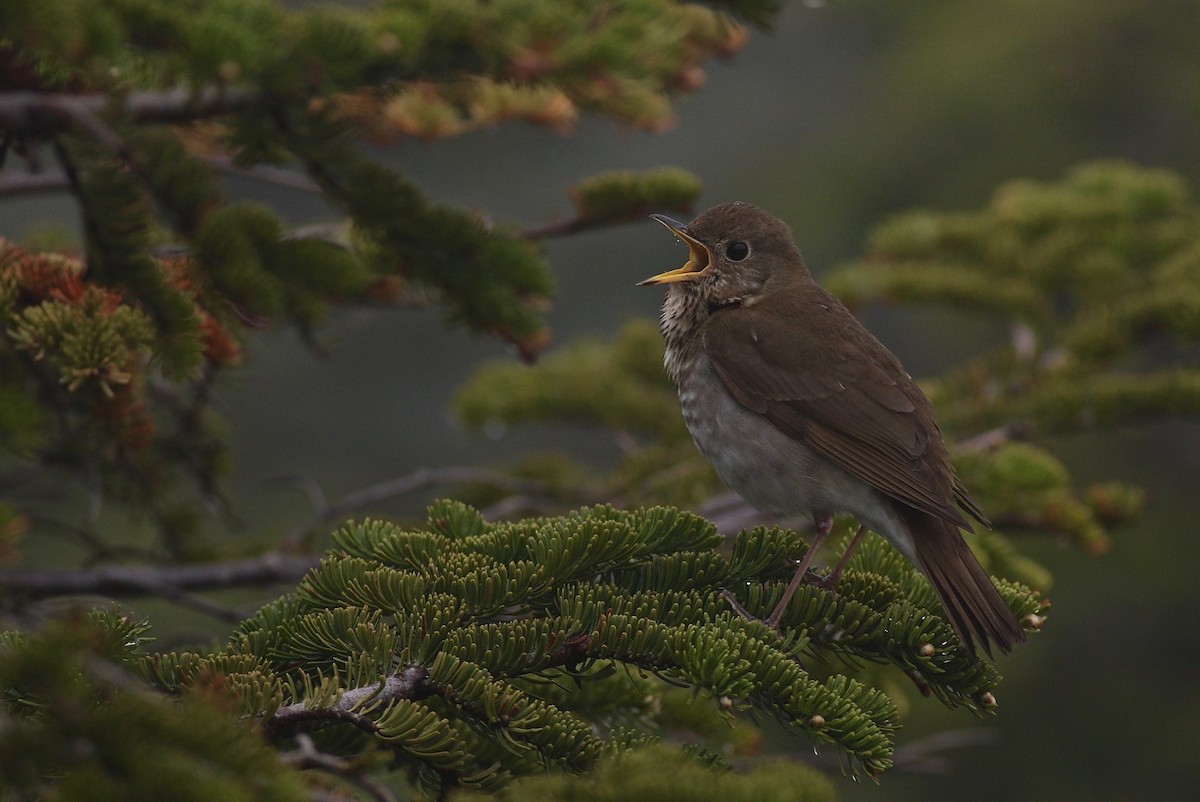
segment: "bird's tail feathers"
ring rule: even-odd
[[[977,641],[991,657],[991,642],[1006,654],[1016,645],[1026,640],[1025,632],[972,552],[959,531],[951,522],[915,511],[908,519],[917,553],[918,565],[930,582],[956,632],[973,653]]]

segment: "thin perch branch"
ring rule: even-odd
[[[283,542],[285,546],[293,546],[303,539],[304,535],[316,527],[336,521],[365,507],[432,486],[454,484],[484,484],[515,494],[525,494],[540,497],[548,494],[551,490],[546,484],[483,468],[463,467],[429,468],[425,467],[406,475],[374,484],[346,495],[328,504],[320,487],[309,478],[300,476],[279,477],[276,482],[293,482],[303,490],[314,508],[314,514],[309,520],[296,528]],[[580,498],[587,498],[587,493],[580,493]]]
[[[319,729],[337,722],[348,722],[368,732],[375,732],[376,724],[361,711],[384,709],[390,702],[403,699],[416,700],[428,697],[434,692],[428,683],[428,669],[418,665],[408,665],[386,678],[382,683],[343,691],[334,704],[323,707],[310,707],[306,701],[279,708],[264,724],[265,731],[273,737],[282,737]]]
[[[391,702],[399,700],[418,700],[437,695],[470,710],[452,688],[430,682],[428,669],[421,665],[411,664],[403,667],[380,683],[343,691],[333,704],[315,707],[304,701],[279,708],[264,724],[264,730],[272,737],[284,737],[312,731],[339,723],[348,723],[367,732],[375,732],[378,726],[369,714],[385,710]],[[561,666],[574,667],[586,658],[593,639],[587,635],[576,635],[565,638],[551,648],[545,661],[539,664],[541,669]],[[473,710],[482,721],[488,717],[481,711]]]

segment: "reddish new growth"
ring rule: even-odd
[[[11,281],[17,291],[17,303],[20,307],[34,305],[49,300],[75,305],[83,297],[87,286],[83,279],[83,264],[77,260],[56,254],[31,254],[13,245],[0,241],[0,252],[4,253],[0,261],[4,266],[6,282]]]
[[[0,239],[0,290],[9,298],[9,319],[3,322],[4,329],[37,364],[61,348],[58,338],[43,339],[46,335],[26,329],[23,341],[12,326],[24,312],[48,305],[75,309],[87,319],[101,320],[138,307],[137,302],[120,289],[90,281],[84,261],[55,253],[33,253]],[[70,395],[83,403],[87,416],[99,426],[110,446],[126,454],[142,453],[152,445],[156,435],[155,419],[145,396],[144,373],[152,362],[146,343],[131,348],[128,358],[115,363],[104,360],[62,368],[65,374],[61,379]],[[201,283],[193,277],[188,259],[160,260],[165,280],[191,297],[203,356],[209,366],[220,367],[239,363],[241,354],[240,342],[215,314],[202,305]],[[77,394],[88,383],[100,389],[96,394]]]
[[[213,316],[201,308],[197,308],[197,314],[200,320],[203,353],[207,362],[215,367],[221,367],[239,364],[241,356],[241,347],[239,342],[225,326]]]
[[[131,388],[124,392],[116,392],[110,397],[99,399],[91,407],[93,415],[105,428],[118,448],[134,453],[144,451],[152,444],[156,430],[155,424],[144,399],[139,392]]]
[[[202,290],[203,282],[196,274],[194,261],[186,258],[171,258],[160,261],[168,282],[191,296],[194,303],[194,313],[199,322],[199,329],[204,360],[213,367],[224,367],[239,364],[242,352],[240,343],[227,326],[205,306],[205,295]]]

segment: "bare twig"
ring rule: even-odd
[[[549,511],[562,502],[596,503],[605,499],[596,489],[584,489],[564,498],[562,490],[546,483],[520,478],[495,470],[472,467],[426,468],[364,488],[330,502],[317,482],[305,477],[286,477],[306,493],[314,511],[310,519],[287,537],[279,549],[244,560],[188,565],[100,565],[66,570],[0,570],[0,594],[34,600],[66,596],[95,595],[119,598],[156,596],[229,622],[244,619],[244,612],[196,595],[197,591],[294,583],[317,564],[318,557],[294,555],[293,548],[309,531],[380,502],[433,486],[459,484],[485,484],[509,494],[481,512],[489,521],[529,510]],[[713,521],[721,532],[728,534],[763,522],[804,525],[805,521],[765,517],[732,493],[714,498],[698,508],[698,512]],[[102,543],[88,539],[97,555],[115,556],[119,551],[106,552]],[[140,558],[158,559],[152,554],[137,554]],[[82,532],[94,538],[88,529]]]
[[[345,221],[332,223],[320,223],[297,227],[289,230],[284,235],[286,239],[314,239],[340,246],[344,249],[349,249],[351,242],[351,225]]]
[[[538,226],[534,226],[521,231],[519,235],[523,238],[533,240],[538,240],[571,235],[583,231],[599,227],[604,224],[581,217],[573,217],[568,219],[543,224]]]
[[[90,105],[78,96],[62,95],[51,95],[42,101],[42,109],[64,117],[78,129],[88,134],[108,150],[124,158],[128,156],[128,149],[123,138],[98,116],[99,110]]]
[[[935,734],[900,747],[895,750],[893,757],[895,769],[907,772],[925,774],[946,774],[952,766],[951,760],[943,753],[953,749],[975,748],[994,744],[999,736],[995,731],[981,728],[951,730]]]
[[[489,518],[506,509],[513,511],[528,505],[549,507],[555,496],[546,485],[488,469],[461,467],[437,469],[425,468],[401,477],[372,485],[329,503],[319,485],[302,477],[288,477],[306,491],[315,515],[287,539],[282,548],[249,559],[189,565],[101,565],[77,569],[0,571],[0,594],[35,599],[75,595],[97,595],[123,598],[157,596],[230,622],[245,618],[242,612],[196,595],[194,591],[298,582],[319,558],[292,554],[288,544],[296,544],[310,529],[349,515],[360,508],[438,484],[483,483],[511,492],[512,504],[503,503],[487,511]],[[91,531],[76,527],[72,531],[90,536],[88,542],[98,554],[117,555],[116,550],[107,553]],[[138,553],[138,557],[154,559],[154,555]]]
[[[127,667],[111,660],[103,658],[95,654],[84,652],[81,667],[83,673],[98,685],[110,688],[116,688],[125,693],[135,694],[148,698],[163,700],[163,695],[153,689],[129,671]]]
[[[64,173],[58,172],[40,173],[18,172],[7,172],[0,176],[0,196],[7,196],[56,191],[69,190],[71,186],[69,179]]]
[[[310,478],[293,476],[280,478],[274,481],[295,483],[302,488],[314,507],[314,515],[306,522],[295,529],[284,541],[285,547],[294,545],[315,527],[336,521],[362,508],[433,486],[451,484],[486,484],[514,494],[527,494],[537,497],[549,497],[551,491],[544,483],[523,479],[490,469],[470,467],[450,467],[446,468],[422,468],[403,476],[377,483],[349,494],[331,503],[326,503],[323,491]]]
[[[244,168],[236,165],[231,157],[224,155],[208,155],[200,158],[207,164],[225,174],[307,192],[318,193],[322,192],[320,186],[305,174],[298,172],[268,165],[258,165]]]
[[[159,597],[208,616],[230,623],[239,623],[252,614],[253,610],[242,610],[224,605],[218,603],[199,595],[185,591],[169,585],[153,584],[144,585],[145,594]]]
[[[577,214],[572,217],[527,228],[518,234],[525,239],[538,240],[572,235],[585,231],[644,221],[646,217],[655,211],[654,207],[647,206],[631,210],[621,216],[609,218],[605,217],[597,218]]]
[[[121,596],[142,596],[244,586],[259,586],[297,581],[318,562],[315,557],[302,557],[273,551],[248,559],[219,563],[167,566],[143,566],[105,565],[76,570],[0,570],[0,593],[35,598],[46,598],[54,596],[91,594]]]
[[[352,761],[318,750],[310,736],[304,734],[296,735],[297,749],[280,755],[281,760],[286,764],[298,769],[315,769],[334,775],[359,788],[379,802],[394,802],[398,798],[386,786],[362,774],[360,769]],[[342,799],[341,795],[332,798]]]
[[[75,95],[24,91],[0,92],[0,130],[7,133],[48,136],[75,126],[83,114],[92,115],[107,113],[137,122],[160,123],[180,123],[216,116],[247,107],[258,101],[259,93],[245,89],[220,87],[206,87],[194,91],[186,88],[158,91],[134,91],[118,102],[106,92]]]
[[[145,561],[161,561],[165,555],[140,547],[109,544],[95,531],[87,526],[73,523],[35,512],[27,512],[26,517],[39,531],[51,536],[77,539],[82,546],[90,551],[84,562],[89,565],[99,561],[123,558]]]
[[[540,496],[528,494],[514,494],[505,497],[491,505],[479,510],[481,516],[486,520],[492,521],[506,519],[518,513],[550,514],[557,499],[547,496]]]
[[[694,512],[710,521],[722,535],[730,536],[741,530],[763,525],[777,525],[802,531],[812,528],[812,519],[807,516],[794,514],[785,516],[763,513],[735,493],[730,492],[714,496],[697,506]]]
[[[1014,421],[1002,426],[982,432],[969,438],[956,442],[955,449],[962,452],[970,452],[991,450],[1007,443],[1015,441],[1028,440],[1032,433],[1032,424],[1028,421]]]

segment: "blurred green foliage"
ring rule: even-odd
[[[437,303],[449,320],[515,341],[529,356],[546,344],[541,322],[550,283],[536,240],[656,209],[689,211],[699,187],[686,173],[612,174],[575,188],[576,219],[523,231],[492,227],[485,216],[428,202],[406,177],[369,161],[356,141],[438,140],[518,119],[565,134],[585,111],[654,131],[671,124],[673,94],[699,86],[701,58],[735,51],[746,32],[702,7],[663,2],[621,4],[621,13],[593,17],[594,4],[391,1],[356,15],[326,8],[290,13],[269,2],[12,1],[0,4],[0,92],[136,94],[185,87],[165,120],[120,104],[42,117],[49,129],[11,138],[12,106],[0,108],[9,162],[36,151],[68,170],[85,226],[84,260],[4,245],[4,344],[0,345],[0,446],[20,465],[79,480],[92,499],[127,500],[157,519],[172,557],[206,554],[194,541],[200,504],[169,494],[175,470],[193,476],[206,505],[219,507],[227,463],[223,433],[208,404],[214,376],[239,363],[255,329],[288,319],[310,337],[333,305]],[[999,526],[971,540],[992,573],[1047,591],[1051,572],[1016,549],[1010,533],[1052,534],[1095,552],[1143,506],[1141,489],[1110,481],[1078,487],[1046,436],[1196,416],[1195,203],[1186,185],[1200,178],[1195,3],[1072,0],[1046,5],[958,0],[923,4],[837,3],[879,45],[867,78],[884,107],[874,121],[830,115],[836,130],[805,129],[802,148],[788,123],[787,155],[752,152],[706,165],[737,170],[740,194],[756,169],[787,185],[776,209],[810,225],[818,250],[915,197],[977,201],[1011,175],[1059,176],[1065,164],[1117,152],[1173,165],[1173,174],[1111,163],[1082,166],[1063,181],[1009,183],[979,212],[906,214],[878,228],[861,261],[838,269],[829,283],[853,303],[938,303],[965,308],[1011,325],[1014,342],[925,383],[958,447],[955,464]],[[396,622],[352,632],[334,615],[281,631],[312,646],[309,664],[260,666],[260,655],[193,652],[176,666],[207,667],[175,685],[178,703],[150,694],[122,668],[152,663],[137,625],[113,615],[4,641],[0,687],[30,691],[5,698],[3,765],[25,768],[3,779],[27,791],[69,770],[61,796],[180,795],[306,799],[314,789],[353,793],[345,778],[382,768],[369,760],[322,767],[295,753],[266,749],[233,711],[271,713],[286,701],[330,705],[361,663],[347,656]],[[633,323],[613,343],[572,344],[530,373],[511,365],[485,369],[456,402],[470,423],[558,421],[617,431],[622,454],[614,471],[559,455],[525,457],[514,469],[559,505],[575,504],[579,489],[626,503],[696,504],[719,487],[688,441],[661,369],[657,332]],[[1011,724],[1033,756],[1055,756],[1053,777],[993,766],[1030,787],[1093,795],[1178,772],[1169,759],[1190,723],[1174,729],[1155,703],[1186,710],[1189,692],[1161,662],[1181,641],[1157,628],[1156,595],[1119,577],[1086,611],[1088,641],[1050,638],[1045,647],[1115,659],[1072,673],[1045,667],[1037,678],[1087,731],[1072,739],[1054,727]],[[671,791],[751,798],[829,798],[830,783],[794,764],[747,767],[760,735],[743,721],[727,734],[720,707],[644,677],[553,683],[508,677],[512,687],[562,709],[696,731],[712,751],[635,753],[596,760],[594,775],[533,777],[509,787],[520,796],[655,798]],[[229,203],[212,173],[293,164],[354,218],[348,235],[290,231],[266,206]],[[42,535],[17,481],[0,504],[0,561],[18,561],[21,538]],[[1157,586],[1189,563],[1164,532],[1149,532],[1139,561]],[[914,687],[890,662],[845,668],[907,712]],[[1144,741],[1148,753],[1074,772],[1058,760],[1067,740],[1095,757]],[[378,605],[392,588],[349,572],[330,592]],[[317,733],[325,756],[354,756],[366,737],[343,725]],[[760,25],[771,22],[773,2],[714,3]],[[801,547],[792,532],[760,543],[763,559]],[[500,762],[512,752],[481,747],[496,731],[457,733]],[[807,615],[826,615],[827,596],[814,589],[801,598]],[[656,565],[683,582],[695,562]],[[495,502],[503,491],[479,485],[468,492]],[[875,542],[863,554],[883,565],[889,554]],[[713,129],[734,114],[706,108]],[[325,569],[335,574],[353,562],[340,554]],[[1095,726],[1100,706],[1117,726]]]
[[[0,694],[2,698],[0,759],[6,769],[0,777],[0,792],[10,799],[51,797],[63,800],[206,799],[290,801],[308,799],[302,780],[250,729],[230,726],[229,702],[221,688],[197,685],[174,701],[151,691],[130,671],[145,640],[146,625],[113,612],[94,610],[86,614],[54,623],[33,635],[4,634],[0,639]]]
[[[458,501],[432,505],[424,531],[409,531],[377,520],[348,525],[334,536],[338,547],[295,590],[243,622],[225,647],[212,652],[144,653],[144,627],[124,617],[91,613],[85,626],[58,628],[89,645],[49,673],[36,668],[66,646],[52,634],[7,636],[0,646],[6,707],[0,714],[0,753],[15,754],[33,740],[47,744],[35,766],[23,760],[9,787],[26,793],[46,789],[46,775],[67,771],[71,784],[92,780],[134,799],[152,795],[169,780],[187,781],[162,750],[178,750],[185,765],[207,760],[234,774],[261,767],[265,746],[242,749],[250,733],[237,719],[252,721],[279,745],[312,732],[323,750],[353,765],[404,768],[413,784],[441,797],[458,786],[496,792],[516,777],[561,768],[573,773],[667,735],[691,743],[682,772],[725,770],[754,750],[759,739],[737,714],[762,714],[844,754],[849,772],[876,776],[890,767],[897,711],[890,696],[849,676],[860,664],[876,664],[871,676],[910,677],[949,706],[993,713],[999,673],[957,641],[924,577],[877,537],[857,552],[836,592],[809,586],[796,595],[782,621],[782,633],[733,611],[722,594],[731,587],[753,614],[764,614],[778,603],[802,545],[794,531],[758,528],[739,534],[727,559],[716,552],[724,540],[705,519],[664,506],[627,512],[599,505],[558,517],[492,524]],[[126,742],[127,757],[110,779],[91,766],[71,767],[63,754],[107,721],[128,721],[130,738],[160,738],[162,749]],[[782,773],[801,785],[791,793],[829,796],[828,781],[808,768],[759,767],[740,775],[713,774],[716,784],[741,797]],[[1033,629],[1041,627],[1041,595],[1017,583],[1001,582],[1000,591],[1014,613]],[[139,686],[125,670],[136,670],[160,690],[182,697],[179,707]],[[286,781],[278,764],[238,790]],[[212,730],[223,721],[239,733],[231,743]],[[633,787],[654,788],[655,772],[647,772]],[[692,686],[688,705],[670,685]],[[203,786],[236,781],[219,774]],[[206,698],[208,710],[197,714],[195,701]],[[68,688],[90,698],[63,697]]]
[[[963,365],[930,388],[932,397],[945,411],[941,419],[953,429],[978,428],[1024,419],[1045,433],[1125,425],[1170,417],[1195,417],[1200,411],[1200,371],[1163,353],[1163,345],[1183,356],[1200,340],[1200,207],[1178,175],[1119,163],[1097,163],[1075,168],[1061,183],[1015,181],[1000,188],[987,208],[977,213],[939,214],[916,212],[894,218],[876,230],[861,262],[837,269],[826,279],[830,288],[851,304],[869,301],[944,302],[997,314],[1019,327],[1014,344]]]
[[[662,0],[620,4],[599,15],[588,4],[395,2],[360,11],[326,8],[290,9],[272,0],[161,2],[154,0],[13,0],[0,6],[0,164],[22,160],[30,173],[43,173],[47,155],[79,209],[83,232],[82,254],[29,251],[0,239],[0,441],[30,469],[76,480],[87,490],[91,512],[81,527],[93,556],[109,556],[95,523],[108,501],[151,519],[169,556],[195,558],[211,551],[200,535],[201,507],[232,517],[224,490],[229,468],[227,438],[210,402],[218,376],[240,363],[254,330],[291,322],[311,344],[333,305],[439,306],[449,322],[506,339],[530,360],[550,341],[543,317],[553,286],[538,240],[548,235],[626,221],[653,208],[689,210],[699,191],[698,179],[679,169],[604,173],[571,190],[578,214],[564,230],[498,228],[474,212],[432,202],[409,178],[369,153],[363,143],[402,138],[438,139],[519,119],[568,134],[581,110],[651,129],[670,123],[672,97],[695,86],[707,58],[732,54],[746,39],[742,25],[705,7]],[[276,208],[227,198],[222,173],[318,194],[348,215],[347,224],[292,231]],[[764,21],[772,4],[744,1],[724,4],[745,19]]]

